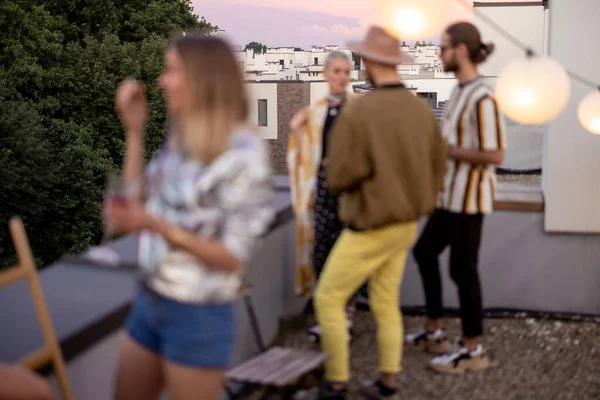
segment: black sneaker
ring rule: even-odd
[[[446,374],[463,374],[468,371],[482,371],[488,369],[490,366],[490,360],[486,354],[482,345],[478,344],[475,350],[471,351],[459,340],[457,341],[450,351],[445,354],[432,359],[429,365],[430,368],[438,372]]]
[[[428,333],[426,330],[422,329],[416,332],[406,335],[405,339],[405,343],[412,345],[425,351],[437,354],[445,354],[451,349],[452,345],[447,337],[446,331],[442,329],[438,329],[432,333]]]
[[[363,397],[367,399],[374,400],[399,400],[399,394],[395,388],[391,389],[382,384],[380,381],[366,381],[361,384],[360,392]]]
[[[347,389],[339,390],[334,390],[331,384],[327,382],[323,382],[319,387],[317,399],[320,400],[346,400],[347,396]]]

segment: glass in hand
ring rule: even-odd
[[[104,196],[103,207],[105,207],[110,204],[114,206],[125,206],[130,200],[130,194],[128,193],[127,186],[122,176],[115,174],[110,174],[107,179]],[[113,227],[109,226],[105,221],[102,240],[102,244],[111,239],[112,239],[115,233]]]

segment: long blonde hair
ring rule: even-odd
[[[234,54],[228,43],[219,38],[199,34],[195,35],[187,34],[176,39],[171,46],[178,54],[184,67],[189,94],[189,100],[174,126],[173,140],[184,149],[188,155],[207,164],[211,162],[227,149],[230,136],[237,126],[245,124],[248,116],[248,103],[239,67]]]

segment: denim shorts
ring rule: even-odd
[[[225,369],[229,367],[235,340],[235,315],[234,304],[230,303],[220,304],[186,304],[170,300],[150,291],[143,287],[139,292],[126,324],[126,330],[130,337],[145,348],[161,356],[166,360],[173,363],[196,368],[217,369]]]

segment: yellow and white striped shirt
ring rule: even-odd
[[[489,151],[505,149],[506,145],[505,132],[505,121],[497,105],[492,88],[481,77],[462,85],[455,87],[447,104],[442,121],[442,134],[449,145],[464,148],[485,150]],[[493,210],[494,197],[496,186],[496,179],[495,166],[491,165],[486,166],[474,165],[465,161],[448,160],[444,189],[439,195],[437,207],[453,212],[468,214],[490,214]]]

